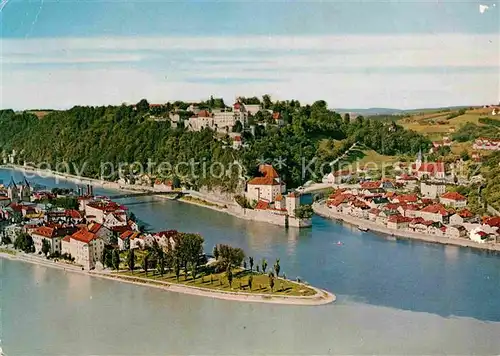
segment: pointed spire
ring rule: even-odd
[[[12,176],[11,179],[11,180],[8,186],[8,188],[13,188],[17,189],[17,185],[16,185],[14,180]]]

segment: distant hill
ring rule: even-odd
[[[425,112],[430,112],[444,110],[448,109],[451,110],[457,110],[463,108],[468,108],[472,106],[449,106],[451,107],[429,108],[410,109],[402,110],[404,109],[384,108],[374,108],[356,109],[340,108],[333,110],[341,114],[347,113],[356,114],[365,116],[384,115],[400,115],[408,113]]]
[[[399,109],[383,108],[375,108],[357,109],[340,108],[336,109],[332,109],[338,113],[343,114],[345,113],[363,115],[363,116],[374,115],[395,115],[404,113],[404,111]]]

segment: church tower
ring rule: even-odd
[[[12,202],[17,201],[19,198],[19,190],[12,177],[11,180],[7,188],[7,193],[8,197],[11,201]]]
[[[422,165],[422,153],[421,148],[419,151],[415,162],[415,166],[416,170],[420,170],[419,169]]]

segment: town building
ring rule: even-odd
[[[114,202],[107,200],[92,200],[94,201],[87,202],[84,209],[86,218],[90,221],[94,221],[103,225],[106,217],[111,213],[117,213],[122,214],[123,210],[121,206]]]
[[[274,202],[276,197],[281,194],[286,192],[286,186],[284,182],[282,182],[276,170],[271,165],[266,164],[259,166],[259,172],[263,175],[260,177],[256,177],[250,180],[247,184],[247,189],[246,196],[249,201],[258,201],[262,200],[268,202]]]
[[[163,192],[170,192],[174,190],[172,181],[167,179],[163,180],[159,178],[157,178],[154,183],[153,188],[155,190]]]
[[[31,230],[30,234],[33,240],[36,253],[42,252],[43,240],[47,240],[50,246],[49,254],[61,253],[61,241],[64,236],[74,233],[78,229],[71,226],[67,226],[55,224],[45,226],[41,226]]]
[[[418,179],[426,178],[436,179],[440,180],[445,178],[445,167],[444,162],[423,162],[422,157],[422,153],[423,152],[419,151],[417,158],[415,162],[411,167],[412,169],[412,173],[417,176]]]
[[[104,249],[104,241],[93,233],[84,228],[72,234],[65,236],[62,240],[62,254],[66,253],[75,259],[75,263],[82,265],[85,269],[89,270],[95,268],[97,262],[101,261]]]
[[[455,208],[464,208],[467,204],[467,198],[457,192],[447,192],[443,194],[442,194],[439,199],[441,204]]]
[[[444,194],[446,191],[446,186],[444,183],[440,182],[435,182],[430,181],[426,182],[421,182],[420,185],[420,190],[421,196],[426,198],[435,199],[440,196]]]
[[[500,150],[500,139],[487,138],[483,137],[475,140],[473,147],[474,150],[485,150],[496,151]]]

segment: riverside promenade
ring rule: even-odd
[[[496,252],[500,252],[500,244],[492,243],[479,243],[467,239],[451,238],[439,236],[423,234],[411,231],[390,229],[384,226],[368,220],[359,218],[344,214],[334,212],[326,206],[325,201],[315,202],[312,207],[316,214],[326,218],[339,220],[355,226],[359,226],[370,229],[370,230],[399,238],[416,240],[447,245],[453,245],[462,247],[466,247]]]

